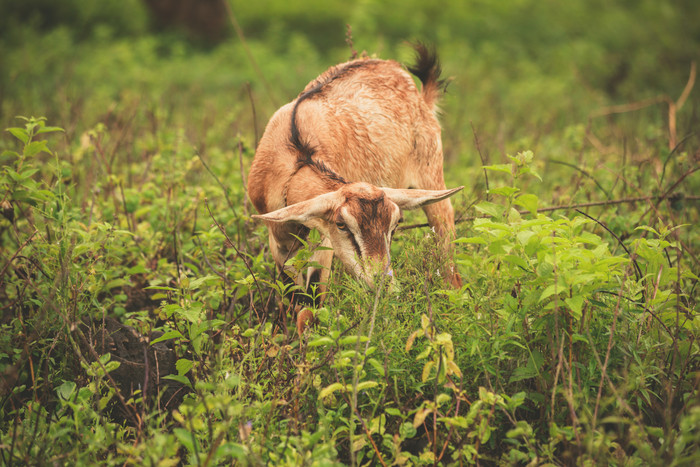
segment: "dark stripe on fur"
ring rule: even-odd
[[[319,82],[312,88],[300,94],[296,101],[292,111],[290,129],[290,144],[294,149],[298,151],[298,168],[308,165],[313,166],[321,173],[332,178],[342,183],[347,183],[343,178],[336,174],[327,166],[322,161],[313,161],[313,156],[316,152],[316,150],[307,139],[302,139],[297,123],[297,111],[300,104],[304,101],[321,94],[327,86],[336,80],[347,76],[350,72],[376,60],[357,60],[337,70],[334,74]]]

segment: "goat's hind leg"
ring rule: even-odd
[[[450,198],[438,202],[423,206],[428,222],[437,237],[441,247],[445,253],[445,258],[447,262],[443,269],[447,282],[451,284],[454,288],[460,288],[462,285],[462,279],[454,263],[454,246],[452,242],[456,237],[454,214],[454,210]],[[441,167],[440,172],[435,177],[426,179],[420,188],[438,190],[446,190]]]

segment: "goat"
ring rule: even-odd
[[[436,54],[420,43],[415,47],[417,64],[408,70],[422,81],[422,91],[418,90],[410,74],[396,61],[362,58],[333,66],[307,85],[295,100],[283,106],[272,116],[258,145],[248,180],[248,195],[260,214],[252,217],[266,221],[269,231],[269,245],[277,267],[282,273],[286,262],[301,246],[296,237],[306,238],[310,229],[318,229],[323,236],[322,247],[313,254],[312,261],[323,265],[322,269],[308,268],[306,280],[307,291],[312,283],[326,283],[334,254],[355,277],[374,287],[381,274],[392,281],[389,245],[404,210],[422,207],[434,231],[442,240],[448,253],[454,234],[454,211],[448,198],[464,188],[446,189],[443,177],[443,158],[440,126],[436,117],[436,103],[445,85],[439,78],[441,70]],[[461,277],[450,264],[445,273],[453,286],[461,286]],[[303,285],[303,277],[297,276],[297,284]]]

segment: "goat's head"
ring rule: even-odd
[[[446,190],[427,190],[382,188],[366,183],[358,182],[343,185],[338,189],[266,214],[253,216],[268,222],[279,223],[291,222],[300,223],[310,228],[315,228],[330,239],[335,254],[354,276],[365,281],[370,287],[374,287],[379,278],[388,282],[394,278],[390,263],[390,242],[402,217],[402,210],[410,210],[445,199],[460,191],[463,187]]]

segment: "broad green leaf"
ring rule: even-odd
[[[374,381],[364,381],[359,383],[358,383],[356,388],[358,392],[366,389],[370,389],[378,386],[380,384]]]
[[[169,330],[159,337],[150,342],[150,345],[152,345],[159,342],[168,340],[176,338],[181,338],[184,336],[179,332],[181,331],[173,330]]]
[[[542,292],[542,293],[539,300],[540,303],[556,293],[560,293],[564,290],[563,289],[562,287],[557,285],[558,284],[553,284],[549,286]]]
[[[177,360],[176,364],[176,368],[178,372],[178,375],[183,376],[187,373],[193,368],[194,364],[191,360],[181,358]]]
[[[505,186],[501,187],[493,188],[488,191],[489,194],[500,195],[508,198],[514,195],[520,191],[518,188],[509,186]]]
[[[62,132],[66,131],[62,128],[53,126],[42,126],[37,131],[36,129],[35,134],[42,134],[52,132]]]
[[[319,337],[313,340],[308,343],[308,347],[329,346],[333,345],[335,344],[334,340],[329,337],[325,336],[321,337]]]
[[[339,344],[342,346],[349,345],[354,345],[358,343],[358,341],[361,343],[367,342],[370,339],[366,336],[345,336],[339,340]]]
[[[24,155],[27,157],[32,157],[41,152],[51,153],[47,145],[46,141],[40,140],[42,141],[33,141],[26,145],[24,149]]]
[[[496,165],[483,166],[483,168],[487,170],[501,172],[511,174],[512,172],[512,165],[510,164],[494,164]]]
[[[439,407],[444,404],[450,402],[453,398],[449,395],[444,393],[440,393],[436,398],[436,403],[438,407]]]
[[[191,389],[192,385],[188,378],[184,376],[180,375],[167,375],[162,377],[162,379],[165,379],[174,381],[178,382],[187,387]]]
[[[60,398],[64,400],[69,400],[72,396],[76,389],[77,385],[74,381],[63,381],[65,382],[55,389]]]
[[[194,444],[196,441],[194,435],[184,428],[177,427],[173,429],[173,433],[180,442],[190,453],[194,454],[195,450],[194,448]]]
[[[434,361],[428,361],[424,366],[422,373],[421,380],[422,382],[426,382],[430,376],[431,371],[434,365]]]
[[[413,424],[414,428],[418,428],[421,424],[422,425],[425,419],[429,414],[433,412],[433,409],[425,407],[419,409],[418,410],[414,416]]]
[[[346,387],[342,384],[337,382],[333,383],[320,391],[319,395],[319,399],[322,399],[328,396],[337,391],[342,390]]]
[[[478,211],[493,217],[501,217],[505,211],[505,207],[501,205],[486,201],[484,201],[474,206]]]
[[[25,129],[13,127],[14,128],[9,128],[5,130],[9,132],[13,135],[13,136],[23,142],[21,143],[27,144],[29,140],[29,137]]]
[[[523,207],[528,210],[531,214],[536,215],[538,206],[538,199],[537,195],[525,193],[518,196],[515,200],[515,204]]]
[[[380,376],[384,377],[385,375],[385,371],[383,366],[380,362],[373,358],[369,358],[367,361],[375,370]]]
[[[452,360],[447,361],[447,369],[449,370],[449,374],[453,374],[457,376],[457,377],[461,377],[462,373],[460,369],[456,363]]]
[[[422,314],[421,317],[421,326],[423,330],[426,330],[430,325],[430,321],[429,317],[425,314]]]
[[[565,299],[565,302],[569,307],[572,313],[572,316],[578,321],[581,317],[582,310],[584,299],[581,295],[576,295]]]
[[[503,260],[509,263],[519,267],[527,271],[530,271],[530,267],[529,265],[522,257],[513,255],[504,255]]]

